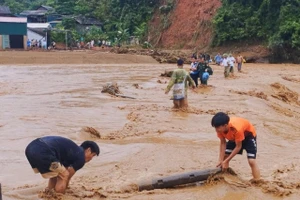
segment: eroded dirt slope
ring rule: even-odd
[[[157,11],[150,24],[151,28],[151,33],[150,37],[152,44],[157,45],[161,47],[168,48],[193,48],[196,46],[202,48],[209,45],[212,38],[212,23],[211,21],[217,10],[221,5],[220,0],[178,0],[175,6],[175,8],[169,16],[168,22],[164,23],[169,24],[167,29],[161,30],[160,29],[163,25],[162,26],[164,16]]]

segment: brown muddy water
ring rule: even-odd
[[[174,65],[156,64],[46,65],[1,65],[0,70],[0,103],[1,107],[0,122],[0,178],[4,200],[20,199],[33,200],[42,198],[47,199],[128,199],[132,200],[169,199],[205,199],[220,200],[243,199],[299,199],[300,177],[300,164],[299,160],[300,132],[299,124],[300,114],[300,105],[298,97],[300,82],[300,65],[280,65],[246,64],[243,73],[236,73],[236,77],[224,80],[221,66],[214,66],[214,75],[210,77],[209,86],[205,88],[198,88],[196,92],[189,91],[189,109],[185,111],[173,110],[169,95],[163,93],[169,79],[159,76],[166,69],[174,69]],[[211,118],[218,110],[249,119],[255,125],[258,135],[258,162],[264,183],[250,185],[251,173],[245,155],[237,155],[230,164],[238,176],[225,175],[220,181],[213,181],[202,186],[137,192],[135,184],[156,177],[209,168],[214,168],[218,161],[219,141],[210,123]],[[67,137],[79,143],[86,139],[94,139],[101,147],[101,154],[89,163],[74,176],[67,192],[64,196],[48,196],[42,193],[48,181],[33,173],[24,155],[25,146],[34,138],[47,135],[58,135]],[[117,98],[101,92],[102,87],[106,82],[117,82],[123,94],[137,98],[135,99]],[[94,138],[91,134],[83,131],[84,127],[92,127],[101,133],[101,139]]]

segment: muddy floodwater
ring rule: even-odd
[[[139,63],[127,61],[105,64],[31,64],[24,65],[4,64],[0,66],[0,181],[4,200],[23,199],[30,200],[41,199],[120,199],[139,200],[162,199],[170,200],[179,199],[227,200],[236,199],[299,199],[300,191],[300,156],[299,152],[300,140],[300,102],[298,98],[300,91],[300,66],[289,64],[274,65],[266,64],[244,64],[242,73],[236,73],[235,77],[227,79],[223,77],[223,67],[212,65],[215,74],[209,78],[209,87],[199,88],[194,92],[189,89],[189,110],[172,110],[172,102],[169,95],[163,94],[169,78],[159,76],[165,70],[175,69],[176,65],[159,64],[149,58],[144,64],[140,58]],[[229,163],[238,176],[225,175],[221,178],[200,186],[187,187],[138,192],[135,187],[139,182],[153,178],[203,169],[214,168],[218,161],[219,141],[210,123],[213,114],[220,111],[249,119],[256,126],[258,137],[258,154],[257,159],[264,183],[250,184],[251,172],[245,154],[237,156]],[[38,174],[34,174],[24,154],[24,149],[31,140],[45,135],[58,135],[70,138],[79,144],[85,139],[94,139],[101,148],[100,156],[95,158],[78,171],[71,181],[70,187],[64,196],[47,196],[42,193],[48,182]],[[115,97],[101,92],[102,86],[109,82],[117,82],[122,93],[135,99]],[[86,127],[92,127],[100,133],[101,139],[86,131]]]

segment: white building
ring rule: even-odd
[[[30,41],[34,40],[41,41],[43,43],[44,40],[46,40],[46,47],[48,46],[47,43],[47,30],[50,30],[51,28],[51,27],[50,23],[27,23],[27,37]]]

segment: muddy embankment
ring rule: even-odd
[[[211,48],[199,50],[174,50],[146,49],[142,50],[140,49],[120,48],[114,48],[109,51],[112,53],[122,54],[143,55],[147,55],[153,57],[157,62],[162,63],[176,63],[179,58],[183,59],[187,64],[190,63],[191,57],[194,54],[199,55],[204,53],[210,55],[212,60],[215,58],[213,57],[219,53],[222,54],[226,53],[230,53],[234,56],[242,55],[245,59],[247,63],[269,63],[269,50],[265,47],[261,45],[248,45],[244,46],[240,45],[232,45],[234,46],[221,47]]]

